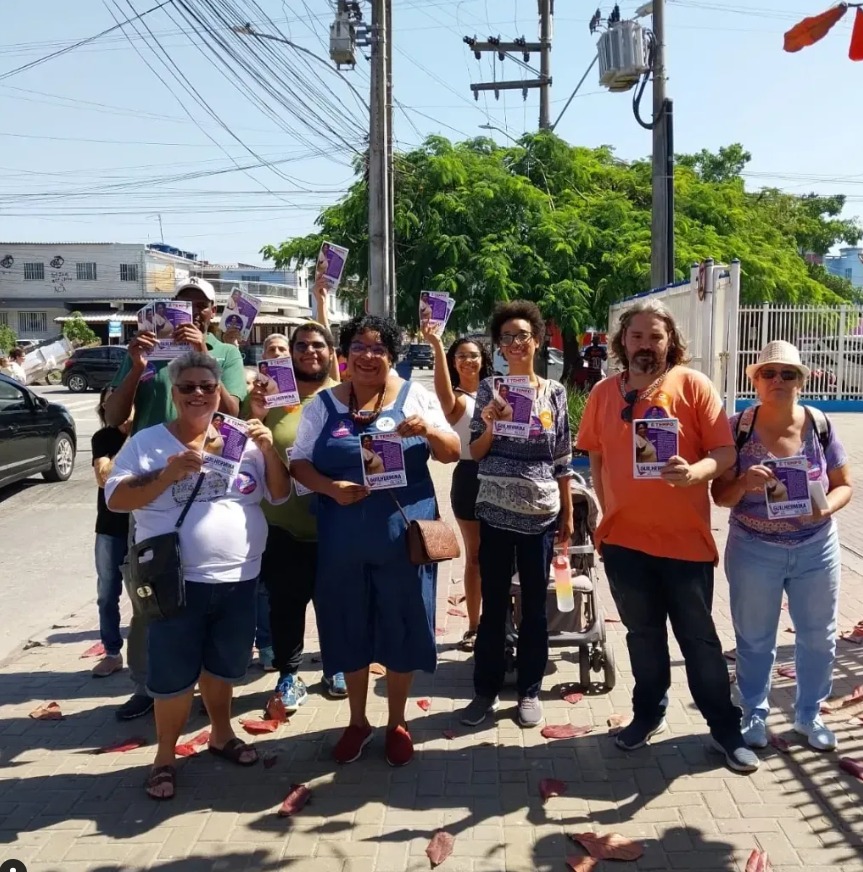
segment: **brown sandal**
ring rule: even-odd
[[[172,765],[163,765],[152,768],[145,783],[145,791],[150,798],[156,801],[163,801],[172,800],[176,793],[176,768]],[[170,784],[172,788],[172,792],[167,795],[153,793],[152,790],[166,784]]]
[[[460,649],[467,652],[473,652],[475,648],[475,643],[477,634],[477,630],[467,630],[459,644]]]
[[[240,766],[250,766],[254,765],[258,762],[259,758],[257,751],[253,746],[246,743],[237,737],[233,737],[220,749],[213,746],[208,747],[209,752],[214,755]],[[249,760],[245,760],[241,759],[241,755],[247,751],[252,751],[255,755],[253,759]]]

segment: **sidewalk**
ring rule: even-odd
[[[274,766],[239,769],[205,754],[180,762],[177,799],[157,805],[142,790],[153,747],[96,755],[93,750],[136,735],[154,743],[152,718],[120,725],[112,712],[131,690],[126,671],[97,682],[88,676],[93,661],[80,656],[97,640],[95,607],[53,626],[40,641],[0,668],[0,860],[22,860],[29,872],[253,870],[298,870],[302,872],[395,872],[429,869],[425,848],[433,832],[442,827],[456,838],[452,856],[440,867],[445,872],[517,872],[566,870],[565,857],[580,854],[566,834],[588,831],[617,833],[643,840],[646,851],[633,868],[659,870],[743,870],[753,848],[767,850],[775,870],[863,872],[863,785],[838,769],[838,754],[820,755],[797,743],[787,720],[793,698],[793,681],[777,679],[771,727],[792,742],[790,755],[768,748],[760,771],[748,778],[728,771],[705,745],[706,729],[689,696],[679,651],[674,647],[670,730],[649,748],[627,755],[612,746],[605,721],[613,713],[628,714],[632,682],[621,624],[607,625],[619,666],[618,686],[609,694],[591,695],[573,706],[559,699],[559,685],[578,681],[577,657],[564,648],[554,648],[544,696],[548,724],[591,725],[595,731],[581,739],[550,741],[513,723],[513,693],[506,696],[495,724],[476,731],[460,726],[455,713],[472,697],[471,663],[456,647],[466,625],[464,617],[449,615],[447,597],[461,592],[457,565],[440,573],[438,603],[440,665],[435,676],[418,675],[408,713],[418,753],[412,765],[395,771],[384,763],[382,729],[359,763],[336,768],[329,753],[347,719],[347,703],[328,701],[320,695],[316,637],[310,632],[303,674],[312,686],[308,703],[276,733],[253,739],[261,751],[277,755]],[[842,517],[845,565],[840,627],[849,630],[863,615],[863,494]],[[235,715],[258,717],[275,679],[254,670],[236,694]],[[863,682],[863,648],[840,642],[834,685],[838,697]],[[840,754],[863,761],[863,727],[847,724],[863,705],[826,716],[841,740]],[[863,484],[863,418],[837,415],[835,421]],[[278,805],[296,782],[311,787],[312,801],[296,817],[277,818]],[[717,575],[715,614],[725,650],[734,648],[724,577]],[[369,715],[377,726],[385,723],[384,678],[374,678]],[[39,704],[58,701],[65,719],[35,722],[27,717]],[[567,782],[564,794],[541,802],[539,781],[551,777]],[[434,468],[442,508],[448,514],[449,468]],[[793,636],[781,631],[778,663],[791,662]],[[195,706],[187,737],[200,733],[206,723]],[[716,511],[713,525],[724,546],[725,513]],[[603,580],[602,599],[611,618],[615,608]],[[415,701],[430,700],[427,713]],[[604,863],[600,869],[633,867]]]

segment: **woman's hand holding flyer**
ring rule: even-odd
[[[810,494],[808,471],[808,462],[805,456],[766,460],[764,464],[772,471],[773,476],[764,486],[768,519],[772,520],[790,517],[812,516],[812,500]]]
[[[275,384],[275,392],[272,392],[272,386],[268,385],[264,401],[267,408],[291,406],[300,405],[300,400],[293,363],[290,357],[286,357],[259,362],[259,371],[261,375],[269,378]]]
[[[407,484],[402,437],[394,433],[365,434],[361,438],[361,448],[363,479],[365,486],[371,490],[405,487]]]

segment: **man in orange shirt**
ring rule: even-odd
[[[692,697],[710,727],[713,748],[723,753],[730,768],[747,773],[758,769],[759,759],[746,745],[741,734],[741,711],[732,703],[729,676],[711,614],[717,549],[711,533],[708,483],[736,463],[734,442],[721,400],[707,376],[687,367],[686,347],[668,310],[658,301],[639,301],[622,315],[610,348],[624,368],[623,372],[596,385],[591,392],[579,431],[577,447],[589,452],[594,487],[604,515],[595,536],[622,621],[627,629],[627,641],[635,682],[632,721],[615,739],[622,750],[638,749],[666,728],[665,712],[671,673],[666,623],[669,619],[683,655]],[[641,477],[645,463],[636,471],[634,420],[669,419],[677,420],[676,448],[672,429],[662,433],[655,477]]]

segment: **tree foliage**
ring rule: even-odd
[[[0,353],[6,353],[16,346],[17,339],[16,334],[12,328],[4,324],[0,324]]]
[[[524,136],[517,145],[501,147],[485,137],[454,144],[440,136],[429,137],[422,146],[396,157],[395,227],[399,323],[414,327],[420,290],[448,290],[457,301],[452,328],[463,331],[486,323],[495,302],[522,297],[534,300],[570,337],[586,327],[605,325],[609,303],[650,287],[651,168],[649,161],[621,162],[609,147],[591,148],[570,145],[546,132]],[[800,253],[810,251],[822,254],[840,240],[853,245],[862,235],[858,223],[840,218],[843,197],[795,196],[773,189],[747,193],[741,175],[751,155],[736,143],[720,150],[676,158],[676,278],[688,277],[690,265],[710,257],[720,262],[741,259],[743,301],[836,302],[853,297],[851,287],[827,279],[825,270],[812,270]],[[315,258],[323,239],[351,248],[349,271],[356,275],[355,300],[365,298],[368,274],[367,183],[358,164],[359,177],[343,200],[323,210],[317,221],[320,232],[262,248],[262,254],[280,268]]]
[[[63,330],[63,335],[76,346],[87,345],[98,341],[97,335],[84,320],[81,312],[75,311],[71,313],[70,319],[64,323]]]

